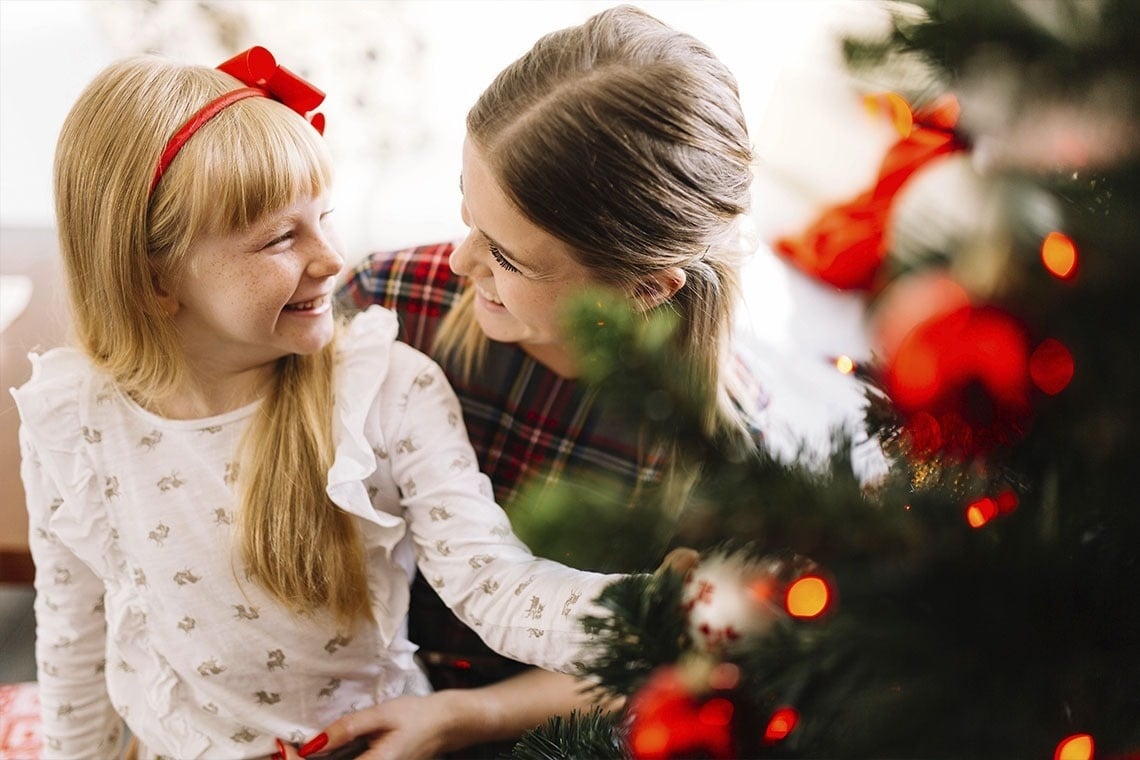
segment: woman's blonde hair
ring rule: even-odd
[[[331,163],[321,137],[302,117],[269,98],[249,98],[224,108],[183,146],[150,197],[148,192],[158,159],[170,137],[210,100],[244,85],[220,71],[143,56],[109,65],[83,92],[62,126],[55,159],[55,199],[60,246],[65,265],[74,333],[80,348],[126,392],[145,405],[155,405],[179,388],[187,371],[175,326],[163,306],[160,292],[194,264],[186,254],[199,235],[240,230],[300,197],[320,195],[331,182]],[[371,618],[363,543],[352,517],[331,504],[324,489],[332,457],[334,341],[313,356],[290,355],[279,360],[275,380],[242,440],[239,468],[240,505],[235,535],[246,573],[288,609],[306,613],[328,608],[342,623]]]
[[[737,388],[738,376],[730,346],[735,306],[740,296],[740,267],[750,247],[742,242],[742,222],[750,207],[752,149],[733,74],[703,44],[631,6],[619,6],[593,16],[583,24],[548,34],[496,77],[467,114],[467,135],[480,149],[500,187],[530,221],[571,247],[578,262],[590,270],[599,282],[633,294],[648,274],[679,266],[686,274],[685,284],[664,307],[680,316],[674,346],[692,362],[687,384],[704,403],[704,424],[709,434],[746,435],[756,403]],[[484,352],[487,339],[473,318],[473,294],[470,287],[442,325],[436,348],[472,373]]]

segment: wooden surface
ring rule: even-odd
[[[18,416],[9,389],[23,384],[30,375],[31,368],[27,356],[30,351],[42,351],[62,343],[66,333],[66,295],[60,271],[55,230],[48,228],[2,227],[0,231],[0,275],[25,275],[33,280],[33,290],[28,306],[0,335],[0,582],[28,582],[31,566],[27,553],[27,520],[23,489],[19,474]]]

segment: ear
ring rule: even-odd
[[[654,308],[667,301],[683,288],[686,282],[686,272],[679,267],[670,267],[647,275],[634,287],[633,296],[634,301],[644,311]]]
[[[174,293],[172,289],[163,282],[164,278],[156,271],[152,269],[151,278],[156,300],[162,313],[172,318],[180,310],[180,301]]]

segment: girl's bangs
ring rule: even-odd
[[[331,162],[322,136],[309,124],[298,117],[282,118],[282,104],[256,97],[234,105],[227,116],[202,142],[200,168],[191,187],[191,228],[206,233],[224,233],[248,227],[266,215],[293,203],[300,197],[318,197],[331,187]]]

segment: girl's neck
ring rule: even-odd
[[[230,373],[190,370],[180,388],[161,399],[148,400],[144,405],[148,410],[167,419],[182,420],[202,419],[217,416],[241,408],[262,398],[270,387],[275,370],[275,364]]]

